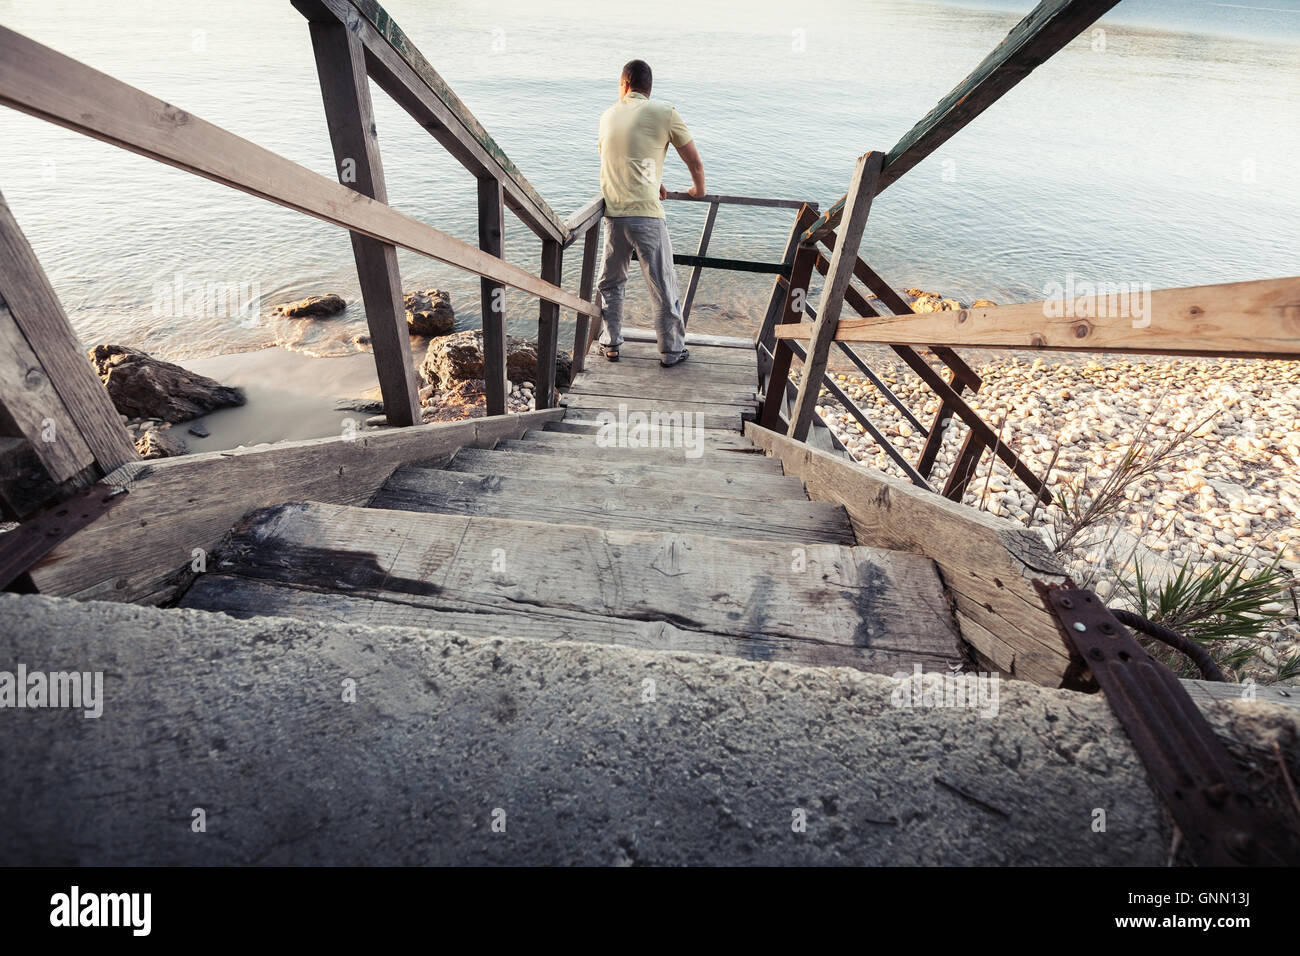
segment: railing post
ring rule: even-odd
[[[595,284],[595,274],[602,223],[598,221],[587,230],[584,239],[584,243],[579,295],[583,300],[591,301]],[[584,370],[586,357],[592,342],[596,337],[593,331],[598,335],[599,329],[592,329],[591,315],[579,312],[576,324],[572,362],[572,373],[576,374]]]
[[[966,436],[952,468],[947,477],[941,493],[944,497],[960,502],[964,496],[966,490],[977,469],[980,460],[987,445],[974,429],[970,429]]]
[[[760,417],[761,425],[770,430],[779,430],[786,392],[786,386],[794,355],[793,350],[788,340],[774,340],[775,344]],[[798,246],[795,252],[791,273],[783,302],[780,324],[799,323],[802,319],[810,280],[817,254],[814,246]]]
[[[362,44],[358,37],[337,20],[309,22],[321,90],[339,181],[350,188],[386,204],[386,193]],[[395,246],[352,231],[351,238],[385,412],[389,425],[401,426],[420,423],[421,416]]]
[[[5,202],[0,195],[0,380],[5,386],[0,398],[0,418],[8,419],[26,441],[54,482],[79,479],[94,465],[93,479],[139,457],[134,445],[78,339],[47,276]]]
[[[488,416],[506,414],[509,387],[507,380],[507,336],[505,322],[504,285],[483,276],[480,283],[486,409]],[[485,177],[478,179],[478,220],[479,248],[499,258],[503,257],[504,241],[504,214],[503,189],[499,180]]]
[[[803,365],[798,393],[790,417],[788,437],[800,441],[806,440],[816,409],[816,404],[846,292],[852,279],[860,245],[883,161],[883,154],[874,150],[859,158],[851,181],[843,219],[842,233],[837,240],[819,305],[808,349],[808,356]]]
[[[559,324],[559,308],[557,304],[542,300],[540,304],[537,345],[538,371],[535,394],[535,408],[540,409],[554,407],[554,393],[556,381],[556,364]],[[557,241],[543,239],[540,278],[557,286],[562,282],[563,246]]]
[[[696,255],[700,257],[705,257],[720,203],[714,201],[710,205],[702,231]],[[693,267],[682,309],[683,323],[687,323],[702,271],[702,266],[698,264]]]

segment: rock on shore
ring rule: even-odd
[[[288,318],[314,318],[332,315],[343,311],[346,307],[346,301],[340,296],[336,294],[327,294],[322,296],[310,296],[296,302],[280,305],[273,310],[273,314],[281,315]]]
[[[483,334],[481,330],[466,330],[436,339],[430,343],[419,372],[424,381],[436,389],[447,383],[484,378]],[[511,382],[536,381],[538,368],[538,358],[535,344],[512,336],[507,336],[507,377]],[[568,353],[558,352],[556,363],[556,384],[562,386],[570,381],[572,361]]]
[[[423,336],[441,336],[452,332],[454,328],[454,312],[451,305],[450,293],[434,288],[407,293],[404,298],[405,315],[410,333]]]
[[[243,405],[245,400],[240,391],[171,363],[155,358],[140,350],[118,345],[100,344],[88,353],[97,373],[105,385],[117,411],[129,418],[155,419],[169,423],[184,422],[220,408]]]

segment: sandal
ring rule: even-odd
[[[609,347],[601,345],[603,346],[598,346],[600,352],[609,362],[617,362],[619,359],[619,351],[618,347]]]
[[[687,360],[689,356],[689,350],[683,349],[675,358],[670,361],[667,361],[663,359],[660,360],[660,366],[666,368],[671,367],[681,363]]]

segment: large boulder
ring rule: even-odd
[[[405,294],[404,298],[405,314],[410,334],[426,336],[439,336],[451,333],[454,328],[454,313],[449,292],[437,289],[427,289]]]
[[[289,303],[278,306],[272,312],[288,318],[312,318],[332,315],[342,311],[346,308],[346,302],[341,296],[334,294],[329,294],[322,296],[310,296],[297,302]]]
[[[447,388],[456,382],[485,378],[482,330],[466,330],[431,341],[419,371],[426,383],[436,388]],[[536,381],[538,368],[537,350],[533,342],[507,335],[507,378],[514,382]],[[571,356],[561,351],[556,358],[556,385],[569,384],[571,372]]]
[[[88,353],[96,371],[105,385],[118,412],[132,418],[152,418],[171,423],[187,421],[220,408],[243,405],[245,400],[239,389],[219,384],[214,380],[187,370],[178,365],[157,359],[140,350],[118,345],[100,344]]]

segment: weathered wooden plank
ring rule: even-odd
[[[782,474],[779,462],[752,448],[747,451],[721,448],[696,440],[696,436],[674,432],[668,432],[640,440],[633,435],[624,444],[614,437],[605,445],[594,436],[557,436],[552,433],[537,433],[530,438],[503,440],[497,444],[496,450],[538,454],[554,458],[567,458],[572,462],[574,475],[581,475],[583,463],[592,460],[612,462],[660,464],[693,470],[701,474],[683,477],[691,481],[708,481],[707,472],[716,471],[757,474]],[[585,438],[584,443],[564,439],[575,437]]]
[[[1205,286],[1096,295],[1081,292],[1062,299],[986,308],[843,321],[836,333],[837,341],[921,345],[934,341],[962,347],[1295,359],[1300,356],[1300,278],[1294,277]]]
[[[485,277],[480,279],[481,323],[483,339],[486,411],[488,415],[506,414],[509,389],[506,364],[507,342],[504,287],[499,283]],[[502,187],[498,180],[480,177],[477,188],[479,248],[499,258],[504,258],[504,211]]]
[[[311,502],[288,504],[256,513],[240,524],[222,555],[242,576],[324,587],[369,598],[386,593],[408,604],[492,613],[541,607],[640,620],[667,620],[679,627],[743,638],[758,634],[917,655],[915,660],[960,660],[959,638],[934,563],[925,557],[871,548],[812,543],[774,547],[770,541],[748,541],[683,534],[607,530],[503,519],[352,508]]]
[[[579,297],[584,300],[591,301],[595,286],[598,250],[600,245],[601,231],[598,225],[587,230],[584,242],[580,281]],[[578,313],[575,325],[575,333],[571,368],[574,373],[582,372],[585,368],[587,356],[593,343],[599,336],[598,323],[593,323],[591,316],[585,313]]]
[[[751,369],[755,368],[756,360],[752,351],[722,347],[711,347],[690,342],[692,333],[687,334],[687,344],[691,353],[687,365],[700,365],[719,364]],[[657,368],[660,357],[654,338],[646,339],[629,338],[624,330],[625,341],[621,348],[619,365],[629,359],[637,359],[653,363]]]
[[[777,276],[774,280],[764,318],[754,337],[754,342],[756,347],[766,347],[769,353],[775,350],[770,331],[781,315],[786,298],[790,280],[782,276]],[[804,229],[816,218],[814,211],[809,205],[803,205],[797,214],[781,258],[782,263],[790,266],[793,274],[793,267],[800,243],[799,238]],[[771,370],[760,367],[760,376],[765,376]],[[762,355],[760,348],[760,360]]]
[[[509,205],[538,236],[562,241],[568,237],[559,218],[471,112],[380,5],[366,0],[294,0],[294,5],[311,20],[338,19],[364,43],[368,68],[375,81],[477,178],[488,174],[503,184]]]
[[[705,349],[732,349],[753,354],[753,341],[747,337],[718,335],[694,332],[686,332],[685,344],[692,347],[692,358],[695,354],[694,347]],[[622,335],[629,341],[654,343],[658,341],[654,330],[632,327],[622,329]]]
[[[19,351],[9,359],[23,370],[21,378],[9,379],[12,368],[5,373],[5,398],[25,407],[18,409],[24,433],[56,482],[65,480],[85,467],[83,448],[88,448],[101,474],[139,457],[102,383],[98,380],[50,282],[2,195],[0,195],[0,310],[0,326],[5,326],[9,347]],[[57,425],[52,441],[41,422],[47,417]],[[49,412],[40,416],[39,404],[47,406]],[[7,68],[0,53],[0,75]]]
[[[775,343],[765,386],[763,405],[758,419],[766,428],[776,428],[785,413],[786,394],[794,357],[793,350],[787,341],[772,339]],[[785,293],[778,324],[796,324],[802,321],[816,251],[814,247],[802,246],[796,250],[790,279]],[[761,351],[767,348],[760,339],[757,347]],[[768,338],[772,338],[772,330],[768,329]]]
[[[889,674],[910,671],[919,655],[756,633],[743,638],[679,626],[667,619],[645,620],[612,616],[594,612],[542,607],[495,608],[491,614],[446,609],[379,593],[372,597],[315,590],[299,586],[224,573],[205,575],[196,580],[182,602],[183,607],[221,612],[240,618],[267,616],[366,623],[371,626],[387,625],[449,630],[470,637],[497,637],[504,633],[527,639],[611,644],[666,652],[732,656],[750,660],[824,667],[849,667],[859,670]],[[941,668],[945,662],[936,659],[929,663]]]
[[[583,478],[580,472],[560,478],[509,477],[417,468],[399,468],[369,502],[369,507],[455,515],[482,516],[630,531],[689,533],[727,538],[855,544],[847,515],[838,504],[806,501],[756,502],[739,499],[689,493],[678,488],[625,488]]]
[[[581,476],[584,480],[597,481],[613,486],[639,487],[648,489],[681,487],[688,483],[691,492],[725,496],[746,495],[783,500],[807,500],[798,479],[782,474],[766,474],[720,471],[711,474],[706,482],[664,461],[654,463],[592,459],[584,461],[563,458],[551,459],[538,454],[467,447],[460,450],[448,466],[447,470],[505,477],[563,478]],[[685,459],[684,449],[662,449],[666,458],[671,453]]]
[[[843,224],[823,287],[806,359],[802,366],[797,398],[790,415],[788,434],[798,441],[806,440],[815,412],[816,404],[844,301],[845,292],[849,287],[884,155],[873,151],[863,155],[857,160],[849,189]]]
[[[704,268],[726,271],[766,274],[785,275],[789,269],[784,263],[719,257],[711,257],[695,254],[674,254],[674,264],[691,266],[698,270]]]
[[[22,440],[40,468],[57,484],[66,481],[94,467],[94,454],[84,440],[75,420],[32,350],[4,300],[0,297],[0,433],[12,433]]]
[[[882,191],[925,158],[1113,7],[1119,0],[1043,0],[1012,29],[1007,36],[977,67],[906,134],[888,153],[877,189]],[[844,203],[843,196],[804,234],[807,242],[816,234],[833,231],[840,221]]]
[[[542,299],[539,308],[537,347],[538,365],[535,398],[536,408],[550,408],[555,406],[556,367],[559,331],[559,305]],[[540,273],[543,280],[558,286],[562,280],[562,264],[563,248],[559,242],[544,239],[542,246],[542,257]]]
[[[974,476],[981,458],[987,447],[975,430],[968,430],[951,469],[946,478],[942,491],[942,497],[961,502],[969,485]]]
[[[924,554],[935,560],[956,603],[964,638],[986,659],[995,661],[1006,674],[1049,686],[1059,686],[1070,662],[1053,620],[1033,589],[1032,580],[1063,581],[1064,570],[1038,534],[1017,524],[956,503],[860,465],[828,455],[750,423],[745,434],[781,460],[787,474],[800,477],[813,500],[832,501],[846,506],[860,544]]]
[[[1210,681],[1195,679],[1182,679],[1180,683],[1194,702],[1203,707],[1208,703],[1221,701],[1258,700],[1300,710],[1300,692],[1294,687],[1273,686]]]
[[[690,413],[695,416],[718,416],[730,415],[752,420],[756,412],[756,403],[749,401],[741,403],[725,403],[705,401],[695,402],[684,399],[680,401],[675,394],[672,401],[663,401],[641,395],[621,396],[593,395],[569,392],[564,395],[564,405],[571,408],[586,409],[616,409],[623,407],[630,411],[642,410],[667,415]],[[702,427],[727,427],[710,420]]]
[[[575,384],[600,382],[606,384],[621,382],[639,385],[649,385],[658,388],[680,382],[712,387],[725,386],[733,389],[754,392],[754,376],[750,366],[688,361],[684,364],[669,370],[662,369],[657,359],[645,359],[622,355],[618,363],[598,362],[575,378]]]
[[[742,388],[685,382],[679,386],[671,385],[670,380],[658,383],[660,392],[678,403],[697,403],[753,406],[756,401],[756,392],[751,388]],[[648,393],[630,381],[608,381],[598,380],[580,380],[573,383],[565,393],[569,396],[602,396],[619,397],[640,401]]]
[[[706,255],[713,228],[715,223],[719,206],[716,201],[710,204],[697,248],[696,261],[693,266],[686,294],[682,306],[683,323],[688,321],[691,307],[697,290],[700,277],[704,267],[703,260]]]
[[[599,308],[521,269],[280,156],[10,30],[0,27],[0,103],[62,126],[268,200],[479,275],[569,308],[598,316]]]
[[[333,154],[340,183],[383,204],[388,201],[361,41],[338,21],[309,23],[309,27]],[[386,419],[391,426],[405,426],[419,423],[421,414],[395,246],[352,231],[351,239]]]
[[[674,408],[660,407],[654,410],[655,416],[654,420],[660,428],[681,427],[689,420],[692,427],[701,426],[707,431],[724,432],[739,435],[745,419],[733,406],[694,406],[706,411],[692,411],[692,419],[674,418],[674,413],[681,414],[683,406]],[[637,413],[644,411],[648,416],[652,410],[644,408],[644,401],[635,406],[623,402],[623,408],[618,408],[619,401],[607,398],[602,402],[600,396],[573,396],[573,402],[590,401],[594,404],[565,404],[565,421],[586,424],[601,424],[631,419]]]
[[[567,232],[567,238],[562,242],[566,247],[596,228],[604,214],[604,201],[603,194],[599,194],[563,220],[563,225]]]
[[[444,455],[466,445],[489,445],[560,417],[562,413],[554,410],[362,433],[349,428],[336,437],[130,463],[105,477],[104,482],[132,492],[110,513],[64,543],[30,572],[36,587],[43,593],[113,601],[163,601],[175,593],[182,569],[192,566],[194,548],[210,553],[234,523],[247,512],[295,497],[342,503],[363,503],[398,465]]]
[[[539,433],[550,438],[592,438],[598,434],[606,427],[593,420],[586,421],[567,418],[562,421],[548,423],[543,431]],[[755,452],[752,443],[736,430],[713,430],[705,428],[703,432],[705,447],[751,452]],[[673,429],[667,429],[666,433],[671,439]],[[528,440],[533,433],[525,433],[524,439]]]

